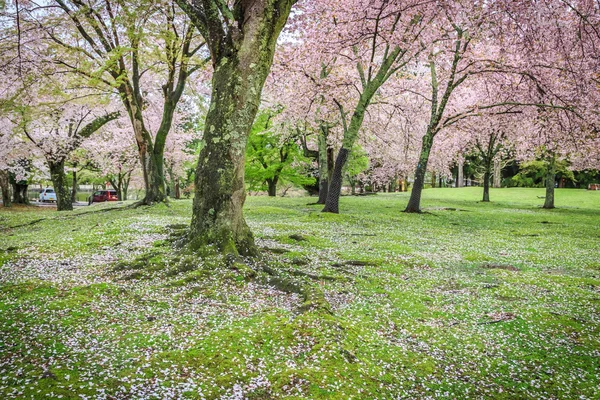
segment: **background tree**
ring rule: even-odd
[[[306,176],[306,170],[305,166],[309,161],[304,155],[302,150],[296,140],[295,130],[290,131],[281,125],[273,126],[273,111],[266,110],[258,115],[254,124],[249,138],[246,155],[246,177],[250,190],[267,190],[269,196],[273,197],[277,196],[277,184],[284,182],[288,182],[295,186],[302,186],[314,183],[314,178]]]
[[[47,162],[51,178],[57,197],[57,209],[61,211],[72,210],[73,208],[65,172],[65,163],[70,154],[80,146],[82,142],[109,122],[118,118],[120,114],[116,112],[94,115],[93,110],[84,105],[62,104],[60,105],[47,105],[35,108],[28,107],[22,110],[20,125],[27,138],[41,151]]]
[[[45,8],[32,3],[21,9],[19,14],[21,30],[36,31],[36,45],[48,49],[39,62],[40,52],[33,52],[29,57],[31,62],[54,64],[59,68],[57,74],[72,74],[79,77],[81,86],[92,87],[101,92],[109,91],[118,94],[129,118],[132,131],[137,144],[146,190],[142,203],[148,204],[163,201],[165,197],[163,162],[166,140],[172,125],[177,105],[183,94],[188,77],[204,65],[204,61],[193,56],[203,53],[204,42],[195,32],[194,27],[175,5],[174,1],[143,1],[132,4],[114,0],[88,2],[65,0],[54,0]],[[161,109],[147,114],[148,97],[158,93],[161,97]],[[153,131],[148,127],[150,119],[158,120]]]

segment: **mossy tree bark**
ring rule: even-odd
[[[65,160],[63,158],[56,160],[48,160],[48,164],[50,171],[51,178],[56,195],[57,200],[56,202],[58,211],[68,211],[73,210],[73,207],[71,199],[71,194],[68,188],[66,176],[64,168]]]
[[[555,185],[556,165],[556,161],[554,156],[548,160],[548,164],[546,178],[545,180],[546,184],[546,191],[545,202],[543,206],[544,209],[551,209],[555,208]]]
[[[3,207],[11,207],[12,204],[10,195],[9,184],[9,175],[8,171],[4,170],[0,170],[0,186],[2,193],[2,197]]]
[[[249,134],[258,109],[263,86],[271,67],[277,39],[288,18],[294,0],[236,1],[231,10],[226,2],[208,0],[194,1],[178,0],[178,4],[187,13],[206,40],[210,51],[213,68],[211,105],[207,114],[203,139],[204,145],[200,153],[196,174],[193,212],[189,240],[192,249],[199,249],[205,246],[215,246],[218,251],[227,255],[253,255],[257,252],[252,234],[244,219],[242,209],[246,197],[244,179],[245,153]]]
[[[159,167],[162,163],[157,161],[152,138],[150,133],[145,126],[141,105],[143,102],[139,88],[136,90],[126,82],[120,85],[119,90],[133,128],[143,175],[145,191],[145,197],[138,203],[149,205],[161,202],[166,201],[166,191],[164,178]]]

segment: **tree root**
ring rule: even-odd
[[[267,283],[287,293],[295,293],[301,295],[303,299],[303,303],[300,307],[300,311],[310,311],[312,310],[323,311],[331,315],[334,315],[329,302],[325,299],[324,294],[318,287],[287,277],[281,275],[274,269],[264,264],[261,269],[270,276],[267,280]]]
[[[288,273],[292,275],[302,277],[306,277],[314,280],[321,281],[323,280],[328,281],[344,280],[347,278],[342,278],[334,276],[328,275],[317,275],[294,269],[288,269]]]

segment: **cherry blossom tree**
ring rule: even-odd
[[[343,136],[342,144],[336,158],[325,206],[323,211],[339,213],[339,199],[341,191],[344,166],[362,127],[366,112],[377,93],[386,82],[410,63],[422,49],[419,42],[423,30],[431,21],[433,8],[417,1],[397,2],[355,0],[357,1],[336,2],[316,1],[303,3],[303,42],[306,62],[312,64],[314,69],[319,69],[321,65],[326,64],[328,85],[336,88],[339,95],[332,96],[327,100],[334,103],[339,112]]]
[[[143,1],[132,3],[111,0],[86,2],[74,0],[54,0],[44,7],[29,2],[19,11],[20,27],[19,32],[35,30],[38,37],[35,42],[21,45],[24,55],[28,49],[31,61],[53,64],[59,67],[58,73],[77,75],[82,86],[93,87],[97,90],[117,93],[129,117],[133,135],[136,140],[145,183],[146,193],[142,203],[149,204],[165,200],[163,161],[165,146],[177,105],[183,95],[188,77],[205,64],[203,57],[204,42],[186,16],[175,5],[174,1]],[[162,107],[158,114],[146,114],[147,94],[160,91],[162,98]],[[149,119],[160,119],[155,132],[148,129]]]
[[[128,199],[128,190],[132,174],[139,166],[139,159],[137,156],[137,148],[136,143],[130,131],[130,124],[123,116],[113,124],[113,129],[103,129],[82,145],[86,154],[92,165],[87,167],[98,171],[111,185],[117,192],[118,199],[122,201]]]
[[[205,39],[209,48],[213,67],[211,103],[206,117],[202,148],[196,173],[194,202],[190,238],[192,248],[198,248],[213,244],[223,253],[235,256],[256,254],[253,236],[244,219],[242,209],[245,200],[244,159],[248,137],[259,106],[263,86],[271,67],[278,37],[288,19],[294,0],[235,1],[231,7],[229,2],[209,0],[178,0],[178,4],[189,16]]]
[[[70,154],[80,146],[82,142],[111,121],[119,117],[119,112],[106,113],[104,110],[96,113],[87,105],[69,104],[65,103],[59,105],[55,104],[38,106],[34,108],[29,107],[21,111],[20,127],[25,135],[42,153],[46,160],[57,197],[57,209],[61,211],[72,210],[71,196],[68,192],[68,186],[65,173],[65,163]]]

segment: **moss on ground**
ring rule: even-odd
[[[341,215],[324,215],[306,199],[249,197],[244,213],[263,252],[263,260],[225,260],[209,255],[187,254],[175,245],[184,236],[190,219],[191,201],[173,201],[169,207],[106,210],[100,205],[65,213],[36,208],[0,209],[0,398],[168,398],[328,398],[332,399],[367,398],[600,398],[600,267],[597,242],[600,237],[600,193],[557,189],[555,211],[539,208],[543,189],[491,189],[491,204],[479,203],[479,188],[425,190],[424,214],[403,214],[407,193],[341,199]],[[264,283],[273,278],[268,268],[297,289],[282,291]],[[323,312],[324,307],[306,307],[302,288],[315,295],[312,301],[326,301],[331,313]]]

